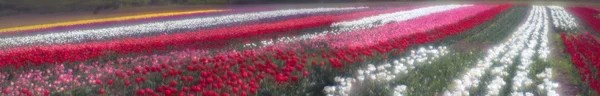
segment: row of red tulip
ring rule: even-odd
[[[13,66],[18,67],[26,65],[29,62],[35,64],[56,63],[85,60],[100,57],[106,55],[110,52],[121,54],[136,53],[151,52],[154,50],[166,50],[173,47],[182,48],[196,48],[200,46],[213,45],[217,42],[225,42],[232,39],[256,36],[263,34],[267,34],[277,32],[282,32],[325,26],[337,21],[353,19],[376,14],[400,10],[405,10],[411,8],[396,8],[381,10],[362,12],[333,16],[334,15],[327,15],[315,16],[286,20],[277,22],[234,27],[222,28],[192,32],[151,37],[135,38],[129,38],[125,39],[101,42],[93,42],[81,44],[49,45],[51,46],[38,46],[19,48],[14,48],[0,51],[0,59],[0,67],[7,66]]]
[[[337,62],[343,61],[350,62],[361,61],[361,58],[356,58],[360,55],[372,56],[374,50],[380,53],[387,53],[395,49],[398,50],[395,52],[402,52],[411,45],[415,45],[422,44],[434,41],[443,39],[444,37],[451,36],[455,35],[472,28],[480,24],[493,19],[498,14],[506,10],[513,5],[502,5],[479,13],[471,17],[466,18],[458,22],[440,27],[436,28],[430,32],[417,33],[401,37],[392,38],[388,40],[378,42],[369,46],[363,46],[344,48],[338,49],[332,51],[332,55],[337,56],[330,59],[333,67],[343,67],[342,63],[334,63]],[[352,58],[348,57],[351,56]]]
[[[232,54],[228,56],[214,56],[214,58],[193,59],[192,61],[179,64],[165,64],[141,66],[130,69],[132,70],[121,72],[116,72],[115,75],[119,81],[124,80],[124,86],[142,86],[145,84],[146,78],[155,75],[162,76],[163,81],[170,81],[168,82],[162,82],[161,86],[154,88],[139,88],[136,94],[141,95],[148,94],[146,95],[163,94],[169,96],[179,94],[201,94],[209,96],[212,96],[228,94],[235,94],[243,96],[257,92],[259,82],[268,77],[274,79],[278,82],[282,83],[290,81],[290,80],[295,81],[299,80],[299,76],[304,76],[309,75],[307,71],[302,71],[305,65],[306,59],[297,56],[297,54],[287,54],[283,56],[290,56],[291,58],[287,59],[287,63],[285,68],[280,67],[271,62],[266,55],[256,55],[250,51],[243,52],[245,53]],[[131,81],[136,81],[135,84],[127,83]],[[156,89],[156,93],[152,92]],[[253,57],[250,59],[246,58]]]
[[[592,8],[582,7],[571,7],[567,9],[569,10],[576,15],[579,19],[587,24],[587,26],[592,27],[590,28],[596,31],[596,32],[600,33],[600,17],[598,17],[598,13],[599,15],[600,13],[599,11]]]
[[[589,33],[583,33],[576,35],[569,35],[562,33],[561,38],[564,42],[565,47],[566,47],[565,51],[569,53],[571,57],[571,61],[572,61],[574,65],[579,71],[583,81],[588,82],[591,88],[592,88],[598,92],[600,92],[600,74],[594,72],[591,70],[600,70],[600,52],[597,51],[600,50],[600,41],[596,39]]]
[[[436,28],[454,24],[462,20],[469,19],[468,17],[474,16],[481,12],[483,12],[498,6],[494,5],[478,5],[476,6],[464,7],[442,12],[436,13],[418,18],[413,19],[405,22],[399,22],[390,24],[370,30],[362,30],[350,32],[346,34],[341,34],[336,36],[332,38],[325,39],[323,40],[330,41],[339,41],[329,45],[335,48],[344,47],[351,47],[370,46],[371,42],[379,42],[389,40],[392,38],[404,37],[411,34],[420,33],[430,32]],[[462,26],[448,26],[451,27],[463,27],[469,29],[473,26]],[[445,28],[439,28],[446,30],[452,30]],[[455,14],[453,15],[446,15],[448,14]]]
[[[340,42],[345,42],[352,39],[344,39],[346,38],[351,38],[358,39],[346,34],[322,36],[324,37],[318,37],[314,40],[306,42],[294,42],[286,44],[279,44],[267,47],[267,50],[275,50],[296,49],[301,50],[308,49],[301,46],[300,44],[310,44],[306,46],[316,47],[316,49],[322,49],[320,44],[324,43],[329,45],[333,49],[332,52],[322,52],[322,58],[328,58],[333,67],[342,67],[344,63],[349,63],[362,60],[361,55],[372,56],[374,51],[382,53],[388,53],[394,49],[398,49],[400,53],[406,48],[411,45],[416,44],[421,44],[429,42],[436,40],[442,39],[447,36],[451,36],[472,28],[484,22],[488,21],[492,19],[498,14],[511,7],[513,5],[501,5],[503,6],[494,7],[485,11],[483,11],[472,16],[461,20],[457,22],[442,26],[428,29],[432,32],[416,32],[413,34],[406,35],[404,36],[392,37],[388,40],[383,41],[379,41],[375,43],[369,44],[365,44],[358,46],[347,46],[350,44],[339,46],[334,46]],[[379,32],[385,32],[402,34],[405,30],[380,30]],[[365,31],[366,33],[362,35],[368,35],[379,34],[372,31]],[[372,38],[363,38],[366,40],[372,40],[377,36]],[[407,26],[397,26],[396,28],[409,27]],[[450,11],[460,11],[461,9]],[[385,27],[388,25],[380,27],[381,28]],[[347,34],[354,34],[354,32],[350,32],[352,33]],[[377,28],[372,29],[376,30]]]

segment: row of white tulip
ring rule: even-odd
[[[536,36],[540,36],[537,38],[541,40],[540,41],[539,49],[535,50],[538,54],[538,58],[542,60],[541,62],[550,63],[547,61],[549,54],[550,56],[550,49],[548,44],[549,40],[548,34],[550,33],[550,27],[548,19],[548,15],[543,15],[544,24],[541,26],[543,26],[542,31],[539,35],[533,35]],[[545,91],[545,95],[550,96],[558,96],[560,95],[556,92],[556,88],[560,85],[558,83],[551,80],[552,78],[552,68],[546,68],[543,72],[536,75],[537,78],[543,80],[543,84],[539,85],[537,85],[538,90],[541,92]],[[542,12],[547,12],[545,8]],[[542,6],[537,6],[540,7],[544,7]],[[574,20],[571,21],[574,22]],[[563,10],[564,12],[564,7]],[[543,13],[546,14],[548,13]]]
[[[537,36],[542,36],[544,37],[539,37],[540,41],[541,39],[539,49],[535,51],[538,53],[538,58],[543,59],[541,60],[546,61],[550,53],[550,49],[548,45],[549,41],[548,39],[550,39],[547,37],[549,32],[547,31],[550,31],[550,25],[549,21],[546,20],[546,24],[545,22],[543,26],[544,26],[542,30],[544,30],[546,31],[539,34],[542,34]],[[549,16],[545,15],[546,17],[544,18],[549,18],[547,17]]]
[[[547,7],[551,9],[551,14],[562,14],[560,15],[551,15],[554,22],[553,23],[555,27],[559,26],[563,26],[564,29],[568,27],[564,27],[565,25],[570,26],[574,29],[578,27],[574,17],[567,12],[563,7],[557,6],[549,6]],[[554,82],[550,79],[552,79],[552,68],[545,68],[545,70],[541,73],[537,74],[536,77],[541,79],[543,80],[543,84],[537,86],[538,90],[541,91],[546,91],[546,96],[559,96],[559,95],[556,91],[556,90],[559,86],[558,82]],[[539,58],[543,59],[543,61],[547,62],[548,57],[550,53],[550,49],[548,45],[549,41],[547,37],[545,38],[541,38],[541,43],[539,51],[538,49]],[[546,37],[549,32],[545,32],[541,34]],[[564,18],[562,19],[557,20],[555,16],[561,16],[557,18]],[[556,23],[556,21],[561,21],[564,23]],[[555,12],[556,9],[561,12]],[[549,31],[549,28],[544,29]],[[562,25],[557,25],[557,24],[561,24]]]
[[[352,78],[335,77],[334,80],[334,81],[338,83],[338,85],[332,86],[328,86],[324,87],[324,91],[327,95],[328,96],[349,96],[351,92],[351,89],[353,85],[356,81],[356,79]]]
[[[552,70],[551,68],[547,68],[541,73],[536,75],[537,78],[542,78],[543,83],[537,86],[539,91],[547,91],[546,96],[559,96],[559,95],[556,91],[556,90],[559,86],[560,85],[556,82],[554,82],[551,80],[552,76]]]
[[[576,29],[578,25],[576,22],[574,17],[565,10],[566,9],[560,6],[547,6],[550,10],[551,16],[553,21],[554,27],[562,29],[568,31]]]
[[[417,66],[422,66],[422,64],[428,64],[432,63],[428,60],[433,60],[438,58],[447,54],[448,52],[445,46],[443,46],[435,48],[431,46],[427,48],[420,47],[417,51],[411,50],[409,55],[407,57],[401,58],[392,61],[392,64],[386,63],[379,65],[376,68],[373,64],[368,64],[367,68],[357,70],[358,74],[357,78],[359,81],[363,81],[366,79],[381,81],[387,82],[393,79],[395,79],[396,75],[399,75],[408,73],[408,71],[413,69]],[[425,61],[429,61],[430,62],[425,62]]]
[[[345,32],[349,32],[357,30],[361,30],[368,29],[376,27],[392,22],[401,22],[428,15],[431,14],[445,11],[449,10],[473,5],[441,5],[439,6],[435,6],[420,8],[409,10],[377,15],[349,21],[338,22],[333,24],[330,26],[332,29],[325,30],[321,32],[316,32],[308,34],[297,36],[285,37],[274,40],[273,39],[265,40],[255,43],[250,43],[243,45],[245,47],[267,46],[276,43],[280,43],[291,42],[301,40],[306,40],[322,36],[329,34],[337,34]]]
[[[347,96],[351,90],[353,84],[360,85],[365,81],[371,81],[380,83],[384,84],[388,84],[391,80],[396,79],[396,77],[407,73],[412,70],[417,66],[422,66],[422,64],[431,64],[431,60],[433,60],[445,55],[448,54],[447,48],[444,46],[436,47],[430,46],[427,48],[420,47],[417,51],[411,50],[407,57],[397,59],[392,61],[391,64],[387,62],[379,65],[368,64],[366,68],[360,68],[355,76],[356,77],[349,77],[345,78],[341,77],[337,77],[336,81],[339,85],[330,86],[326,86],[324,90],[326,94],[336,96]],[[407,85],[400,85],[394,88],[394,94],[401,95],[406,89]],[[381,86],[383,87],[392,88],[392,86]]]
[[[484,96],[498,96],[501,90],[498,89],[501,89],[506,83],[503,78],[499,76],[495,76],[495,78],[494,76],[491,82],[490,80],[490,84],[486,87],[490,90],[488,90],[488,94]],[[451,95],[458,96],[467,96],[464,94],[459,94],[461,95],[453,94]],[[444,94],[447,95],[449,94]]]
[[[332,24],[333,27],[340,27],[341,30],[344,31],[370,28],[384,25],[391,22],[396,22],[409,20],[413,18],[424,16],[435,13],[450,10],[467,6],[473,6],[471,5],[446,5],[442,6],[434,6],[421,8],[407,11],[403,11],[379,15],[360,19],[351,21],[341,22]],[[365,25],[369,25],[370,26],[365,26]]]
[[[319,8],[297,9],[276,10],[272,11],[256,12],[236,14],[220,16],[202,17],[178,20],[163,21],[129,25],[104,28],[91,29],[50,32],[46,32],[38,34],[4,38],[0,38],[0,47],[9,47],[22,46],[34,44],[56,44],[73,43],[89,41],[117,39],[118,38],[136,36],[147,34],[164,34],[178,31],[179,30],[195,30],[201,28],[224,24],[256,20],[268,18],[273,18],[287,16],[316,13],[338,11],[342,11],[360,9],[367,8],[365,7],[346,7],[342,8]]]
[[[537,13],[541,13],[539,17],[536,18],[538,22],[534,25],[533,25],[535,29],[530,31],[534,34],[530,37],[527,46],[521,53],[520,65],[517,65],[517,68],[515,76],[513,79],[513,86],[511,89],[513,90],[512,95],[524,95],[531,94],[531,92],[527,92],[524,88],[528,87],[526,86],[531,86],[533,82],[533,80],[527,77],[527,76],[530,71],[530,65],[534,62],[532,59],[533,55],[535,55],[536,51],[535,47],[537,47],[538,41],[542,38],[546,38],[547,34],[543,35],[541,34],[548,33],[549,31],[549,21],[548,17],[546,13],[546,9],[542,6],[535,6],[534,8],[535,11],[541,11],[543,12],[535,12]],[[540,51],[543,50],[541,49],[542,45],[540,43]],[[536,10],[535,9],[537,8],[542,10]],[[543,54],[538,54],[541,55]]]
[[[524,92],[523,88],[533,85],[533,80],[527,76],[529,72],[530,65],[534,62],[532,58],[537,53],[540,59],[546,60],[549,50],[547,46],[548,41],[547,36],[549,29],[549,21],[546,10],[543,6],[534,6],[529,15],[525,23],[517,29],[517,31],[513,33],[507,41],[490,49],[487,56],[481,60],[478,61],[476,65],[464,74],[461,78],[454,80],[454,87],[444,93],[447,96],[459,96],[470,95],[469,90],[473,88],[479,88],[487,85],[479,85],[481,77],[486,74],[486,70],[490,72],[489,74],[492,79],[485,88],[488,90],[486,95],[497,96],[503,87],[507,84],[503,78],[509,76],[507,71],[509,66],[514,66],[516,57],[520,56],[520,64],[516,64],[517,68],[514,79],[512,77],[513,85],[511,95],[534,95],[530,92]],[[550,92],[554,90],[546,90]]]
[[[407,90],[407,86],[405,85],[398,85],[400,86],[396,86],[393,91],[393,94],[391,95],[396,96],[403,96],[405,91]]]

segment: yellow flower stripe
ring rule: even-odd
[[[65,26],[77,25],[82,24],[86,24],[104,22],[119,21],[137,19],[160,17],[178,15],[192,14],[199,13],[212,12],[229,11],[227,10],[199,10],[195,11],[175,12],[160,13],[148,14],[139,15],[127,16],[120,17],[106,18],[98,19],[82,20],[67,22],[63,22],[47,24],[34,25],[28,26],[16,27],[10,28],[0,29],[0,33],[7,32],[21,31],[30,30],[40,29],[56,27]]]

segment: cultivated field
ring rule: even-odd
[[[181,11],[169,11],[125,16],[98,18],[32,25],[25,23],[20,27],[4,23],[7,27],[0,30],[0,88],[2,95],[17,96],[67,95],[80,96],[157,96],[249,96],[315,96],[442,96],[480,96],[484,95],[499,96],[514,95],[519,96],[600,95],[600,11],[584,4],[542,3],[519,3],[511,4],[489,3],[415,3],[405,4],[397,3],[343,4],[332,6],[305,5],[221,8]],[[12,19],[6,21],[19,22]]]

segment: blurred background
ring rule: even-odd
[[[230,9],[243,8],[266,7],[273,7],[277,8],[288,7],[298,7],[319,6],[323,7],[346,6],[359,6],[382,5],[396,5],[419,4],[428,4],[473,3],[503,3],[526,4],[558,5],[565,6],[573,5],[576,6],[584,6],[596,8],[600,8],[600,0],[0,0],[0,23],[0,28],[4,28],[38,24],[77,20],[102,18],[152,13],[163,12],[184,11],[208,9]]]
[[[135,7],[150,6],[162,6],[185,5],[237,5],[260,4],[287,4],[310,3],[338,3],[361,2],[379,2],[383,1],[412,2],[426,1],[445,2],[451,2],[472,1],[483,2],[481,1],[490,2],[488,1],[497,2],[503,2],[508,0],[0,0],[0,16],[10,15],[15,14],[26,12],[49,13],[59,12],[80,11],[92,11],[97,14],[103,10],[113,10],[121,8]],[[528,2],[532,1],[545,2],[557,1],[576,2],[600,2],[600,0],[514,0],[513,2]]]

